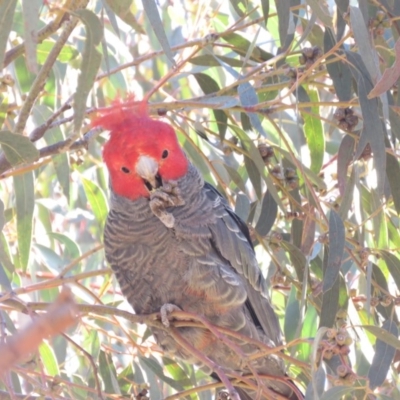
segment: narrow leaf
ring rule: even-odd
[[[347,101],[351,99],[352,89],[352,82],[350,69],[346,63],[342,61],[338,61],[332,62],[332,58],[333,59],[337,57],[334,55],[330,55],[326,60],[326,67],[334,85],[335,91],[340,101]],[[324,50],[326,54],[330,49],[336,45],[334,33],[330,28],[326,28],[324,36]]]
[[[372,90],[368,93],[368,99],[370,99],[379,96],[387,91],[393,87],[397,82],[400,76],[400,39],[398,39],[396,43],[394,48],[396,56],[395,62],[392,67],[386,69],[381,77]]]
[[[17,235],[18,239],[18,250],[20,265],[21,268],[25,271],[29,263],[32,235],[32,228],[34,205],[34,178],[32,172],[28,172],[22,175],[17,175],[13,177],[16,200]]]
[[[398,158],[387,152],[386,157],[386,173],[395,208],[398,214],[400,214],[400,183],[399,179],[400,173],[400,167]]]
[[[267,26],[268,19],[269,15],[269,0],[261,0],[262,10],[265,23],[265,26]]]
[[[115,367],[113,363],[110,355],[101,350],[99,357],[99,369],[104,385],[104,391],[107,393],[112,393],[121,394],[118,386],[118,382],[116,377],[117,375]]]
[[[155,358],[151,357],[148,358],[144,357],[140,357],[140,362],[145,365],[159,378],[163,381],[165,382],[173,388],[179,391],[183,390],[183,387],[181,383],[174,380],[164,374],[163,369],[159,362],[157,362]]]
[[[243,62],[234,58],[225,56],[214,56],[206,54],[207,55],[201,55],[194,57],[193,57],[188,61],[191,63],[195,65],[220,67],[222,66],[220,62],[217,60],[221,60],[222,62],[227,64],[233,67],[239,67],[239,68],[243,66]]]
[[[359,157],[364,149],[367,143],[370,143],[373,155],[374,165],[376,171],[378,195],[383,194],[386,171],[386,161],[385,134],[379,112],[379,106],[377,98],[368,99],[367,95],[373,87],[371,78],[360,55],[350,52],[346,52],[347,58],[354,67],[351,68],[352,73],[357,81],[358,92],[359,100],[364,121],[361,137],[357,147],[355,159]]]
[[[348,167],[350,163],[353,159],[354,147],[355,141],[353,137],[349,135],[345,135],[342,140],[339,147],[338,154],[337,168],[338,184],[339,190],[341,195],[343,195],[346,186],[347,178],[347,173]]]
[[[39,351],[41,358],[48,375],[55,377],[60,375],[60,371],[59,369],[57,360],[53,350],[46,342],[42,342],[39,347]]]
[[[74,112],[74,131],[75,133],[79,132],[81,126],[84,118],[87,98],[95,80],[101,62],[102,56],[96,48],[100,43],[103,36],[103,28],[97,16],[89,10],[83,9],[75,11],[85,25],[86,29],[86,37],[85,46],[83,51],[82,60],[80,68],[81,72],[78,78],[76,93],[75,93],[73,106]]]
[[[92,181],[82,177],[81,180],[88,200],[91,206],[93,213],[100,224],[103,225],[105,221],[106,217],[108,213],[108,207],[106,197],[104,193],[99,186]]]
[[[218,83],[212,78],[208,75],[203,73],[195,73],[194,76],[199,85],[205,94],[209,94],[214,93],[220,90]],[[225,135],[227,128],[227,116],[225,112],[221,110],[213,110],[213,112],[218,124],[218,128],[221,140],[225,139]]]
[[[28,163],[36,161],[39,157],[39,153],[37,149],[27,137],[15,134],[8,131],[0,131],[0,143],[7,159],[12,166],[14,166],[23,163]]]
[[[400,350],[400,341],[396,332],[389,331],[385,328],[372,325],[361,325],[362,328],[367,330],[371,333],[378,339],[394,348],[398,350]]]
[[[258,98],[255,90],[250,83],[246,82],[238,85],[238,92],[241,103],[243,107],[250,107],[254,106],[258,104]],[[257,114],[253,112],[246,112],[250,120],[252,125],[261,135],[265,137],[267,136],[262,126],[259,118]]]
[[[276,219],[278,209],[277,204],[269,191],[267,190],[263,197],[261,205],[261,210],[260,215],[255,228],[259,235],[264,236],[268,234],[272,227]]]
[[[225,40],[229,43],[233,45],[232,50],[242,56],[246,56],[250,48],[251,51],[252,43],[242,36],[236,33],[229,33],[231,34],[221,36]],[[262,62],[267,61],[273,58],[273,54],[267,52],[261,48],[257,46],[253,46],[251,53],[248,58],[251,60],[258,62]]]
[[[4,68],[3,67],[4,57],[8,39],[12,26],[14,18],[14,14],[17,2],[17,0],[4,0],[0,2],[0,63],[0,69]]]
[[[137,33],[146,34],[143,28],[136,18],[132,13],[130,9],[133,0],[105,0],[107,4],[114,13],[123,21],[134,29]]]
[[[337,386],[330,389],[323,394],[319,399],[320,400],[337,400],[342,398],[342,396],[349,394],[353,394],[354,390],[354,387]]]
[[[354,36],[355,41],[358,46],[359,55],[360,55],[372,79],[375,81],[378,73],[378,67],[379,63],[375,49],[371,42],[369,33],[366,26],[366,22],[359,7],[354,6],[350,6],[350,17],[351,25]],[[371,92],[369,89],[367,93]]]
[[[339,215],[335,211],[331,210],[330,212],[329,225],[329,248],[328,255],[324,269],[323,284],[323,297],[321,309],[321,315],[320,326],[331,327],[334,323],[339,305],[339,296],[340,290],[339,273],[342,261],[345,239],[345,232],[343,223]]]
[[[312,10],[323,23],[324,26],[328,27],[333,28],[333,18],[330,14],[328,7],[328,5],[326,2],[322,2],[318,0],[306,0],[306,2],[310,7]]]
[[[284,240],[281,243],[282,248],[288,252],[289,254],[290,259],[295,269],[297,275],[298,281],[303,282],[304,277],[304,273],[306,265],[306,259],[304,255],[300,250],[299,248],[295,246],[291,243]]]
[[[175,65],[175,61],[167,38],[159,12],[156,1],[154,0],[142,0],[143,7],[149,20],[153,30],[164,52],[167,57],[172,64]]]
[[[313,90],[309,89],[308,93],[311,102],[316,104],[311,107],[311,113],[302,113],[304,120],[304,131],[310,153],[311,160],[311,164],[310,168],[314,173],[318,174],[322,166],[325,149],[325,141],[322,123],[319,114],[319,108],[317,104],[319,103],[319,98],[317,90]]]
[[[24,41],[26,61],[27,66],[30,72],[37,73],[37,59],[36,48],[38,40],[37,33],[39,22],[39,12],[43,2],[42,0],[22,0],[22,7],[24,22]]]
[[[379,253],[382,257],[385,262],[390,273],[398,289],[400,286],[400,261],[398,257],[390,251],[385,250],[381,249],[383,250],[379,250]]]
[[[373,391],[377,387],[383,384],[386,378],[388,372],[396,351],[396,349],[382,340],[378,337],[376,344],[376,350],[368,375],[370,387]],[[391,320],[386,320],[382,327],[384,331],[391,333],[394,337],[398,338],[398,329],[395,322]]]

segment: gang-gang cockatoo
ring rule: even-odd
[[[92,126],[101,126],[110,132],[110,138],[104,146],[103,157],[109,172],[111,197],[110,210],[105,227],[104,240],[106,258],[114,271],[123,293],[137,314],[161,313],[164,322],[168,325],[167,312],[177,309],[203,316],[214,325],[226,328],[274,347],[282,343],[280,327],[267,293],[266,282],[260,271],[246,225],[232,210],[224,198],[210,184],[205,183],[200,173],[191,163],[180,146],[173,128],[167,123],[150,118],[144,102],[126,108],[120,101],[93,119]],[[259,398],[273,399],[276,395],[293,400],[303,397],[287,378],[282,360],[276,355],[266,356],[248,361],[205,328],[184,327],[178,330],[187,342],[228,374],[230,370],[245,375],[254,372],[273,377],[259,380],[268,389],[253,391],[236,388],[242,400]],[[197,358],[178,344],[165,330],[151,329],[155,339],[165,352],[199,366],[209,373],[214,373]],[[259,346],[230,338],[245,356],[259,353]]]

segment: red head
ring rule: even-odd
[[[188,168],[188,161],[178,142],[173,128],[168,124],[161,121],[154,120],[149,117],[145,103],[136,103],[134,107],[129,103],[129,109],[120,102],[116,102],[105,112],[94,118],[92,122],[92,127],[101,126],[110,132],[110,138],[104,146],[103,157],[109,171],[112,189],[119,195],[133,200],[143,197],[149,197],[150,191],[161,185],[164,180],[175,180],[184,176]]]

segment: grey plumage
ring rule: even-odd
[[[173,217],[173,227],[169,228],[151,211],[149,198],[140,198],[134,201],[112,194],[111,206],[105,229],[104,238],[106,257],[116,275],[122,291],[137,314],[158,312],[165,303],[174,304],[183,310],[205,316],[213,324],[229,328],[249,337],[257,339],[271,346],[282,344],[281,333],[277,318],[270,304],[265,280],[262,276],[244,224],[233,212],[223,198],[209,185],[205,184],[197,169],[190,164],[187,174],[176,182],[184,204],[166,209]],[[181,333],[190,343],[223,368],[248,373],[242,361],[232,349],[218,341],[205,330],[194,328],[180,328]],[[199,363],[193,356],[177,346],[176,342],[163,331],[154,329],[153,333],[158,343],[166,351],[191,363]],[[253,365],[258,373],[285,377],[285,370],[281,359],[275,355],[255,360]],[[280,382],[269,380],[268,387],[292,399],[297,399],[289,387]],[[252,354],[258,351],[258,346],[238,342],[245,354]],[[251,398],[252,394],[246,394],[242,391],[242,395]]]

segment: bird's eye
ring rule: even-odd
[[[122,166],[121,169],[122,172],[126,174],[129,174],[130,173],[130,169],[126,168],[128,167]]]
[[[168,157],[169,153],[168,150],[164,150],[162,154],[162,158],[164,159]]]

